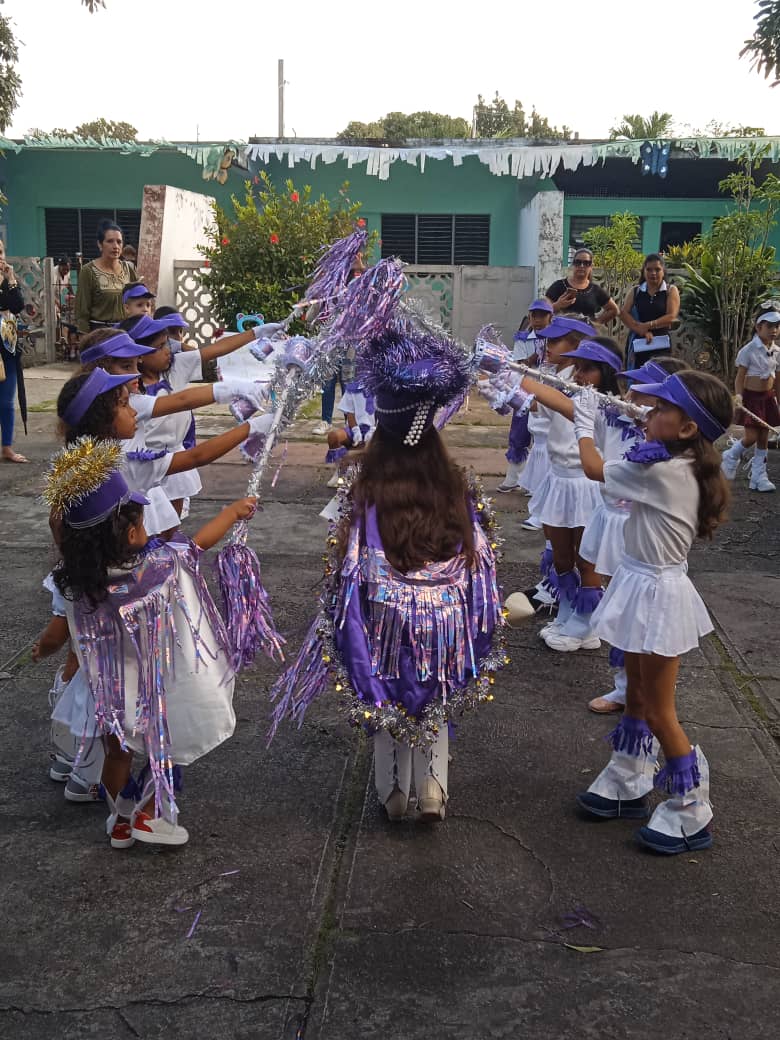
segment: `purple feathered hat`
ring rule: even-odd
[[[465,397],[471,381],[471,362],[452,340],[423,332],[408,322],[398,322],[361,348],[356,357],[356,373],[365,393],[375,396],[375,412],[378,425],[396,439],[408,446],[415,446],[433,423],[438,408],[447,408]]]

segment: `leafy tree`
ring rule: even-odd
[[[409,113],[391,112],[377,121],[368,123],[352,122],[337,136],[339,140],[346,142],[358,139],[375,139],[399,141],[409,139],[437,139],[464,138],[469,135],[469,126],[465,119],[427,111]]]
[[[113,139],[125,142],[136,141],[138,130],[128,122],[107,120],[103,117],[77,125],[74,132],[75,136]]]
[[[669,137],[673,130],[673,116],[667,112],[661,113],[655,110],[650,116],[646,118],[638,114],[623,114],[621,123],[610,129],[610,139],[614,140],[621,137],[646,141]]]
[[[749,56],[752,70],[763,75],[765,79],[773,78],[772,86],[777,86],[780,81],[780,0],[758,0],[758,11],[753,18],[757,23],[753,37],[745,41],[739,57]]]
[[[18,58],[18,46],[11,27],[10,21],[7,17],[0,15],[0,132],[5,132],[19,101],[21,94],[21,80],[15,68]]]
[[[512,109],[497,91],[492,103],[486,103],[482,95],[478,95],[477,103],[474,107],[474,117],[475,137],[480,138],[525,138],[555,140],[570,140],[572,131],[564,125],[560,130],[552,125],[532,107],[531,116],[527,117],[522,103],[516,100]]]
[[[232,328],[237,313],[263,313],[268,320],[278,320],[286,316],[301,297],[319,256],[322,247],[349,233],[359,221],[360,204],[351,202],[347,196],[348,184],[344,184],[335,203],[322,196],[313,200],[310,185],[297,191],[292,180],[286,181],[284,190],[278,190],[266,173],[260,173],[257,193],[247,180],[244,201],[232,197],[232,215],[215,203],[213,207],[215,223],[208,231],[209,244],[201,249],[209,269],[203,280],[213,297],[215,312],[225,325]]]
[[[756,171],[766,155],[766,150],[756,150],[740,160],[740,170],[720,182],[720,189],[733,195],[729,213],[714,221],[711,231],[701,236],[701,258],[698,267],[686,264],[686,281],[682,291],[681,310],[685,323],[698,328],[710,342],[717,367],[726,378],[731,375],[737,350],[749,339],[755,309],[763,299],[777,289],[777,276],[774,269],[775,251],[768,243],[770,233],[776,224],[775,217],[780,207],[780,179],[769,173],[759,186],[755,179]]]
[[[643,260],[643,254],[637,250],[636,243],[640,236],[640,217],[628,212],[611,214],[606,225],[592,227],[582,234],[583,243],[593,252],[594,265],[598,273],[597,281],[620,305],[631,286],[637,283]],[[618,321],[614,319],[613,326]]]

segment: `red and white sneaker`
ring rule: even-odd
[[[186,844],[189,838],[188,830],[162,817],[152,817],[140,810],[133,818],[132,835],[134,839],[145,843],[178,846]]]
[[[130,822],[126,821],[118,821],[113,824],[110,833],[110,843],[112,848],[119,849],[131,848],[135,843]]]

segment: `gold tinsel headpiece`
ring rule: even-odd
[[[55,515],[62,516],[67,510],[98,490],[119,466],[122,453],[120,442],[113,440],[99,440],[89,436],[84,436],[54,455],[42,497]]]

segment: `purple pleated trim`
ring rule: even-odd
[[[514,415],[510,426],[508,446],[506,457],[509,462],[516,464],[521,464],[527,459],[531,443],[531,436],[528,423],[528,412]]]
[[[553,567],[553,552],[551,547],[546,547],[543,551],[540,557],[540,573],[543,578],[548,579]]]
[[[663,443],[656,441],[642,441],[634,445],[624,454],[623,458],[627,461],[642,464],[651,464],[668,460],[672,457]]]
[[[334,449],[329,449],[326,454],[325,461],[328,464],[334,464],[341,460],[345,456],[347,455],[347,447],[342,446]]]
[[[510,444],[505,456],[508,462],[518,465],[523,463],[527,460],[529,453],[529,448],[524,448],[518,451],[514,450],[510,442]]]
[[[696,751],[693,750],[687,755],[667,759],[666,765],[657,774],[654,781],[655,787],[672,795],[683,796],[700,786],[701,778]]]
[[[645,720],[624,715],[617,726],[606,738],[615,751],[622,752],[634,756],[638,756],[642,753],[649,754],[652,748],[653,736]]]
[[[588,587],[580,586],[577,592],[574,602],[574,608],[576,613],[582,615],[591,614],[596,608],[603,597],[604,591],[601,587]]]
[[[612,668],[625,668],[625,658],[624,651],[616,647],[610,647],[609,654],[609,666]]]

